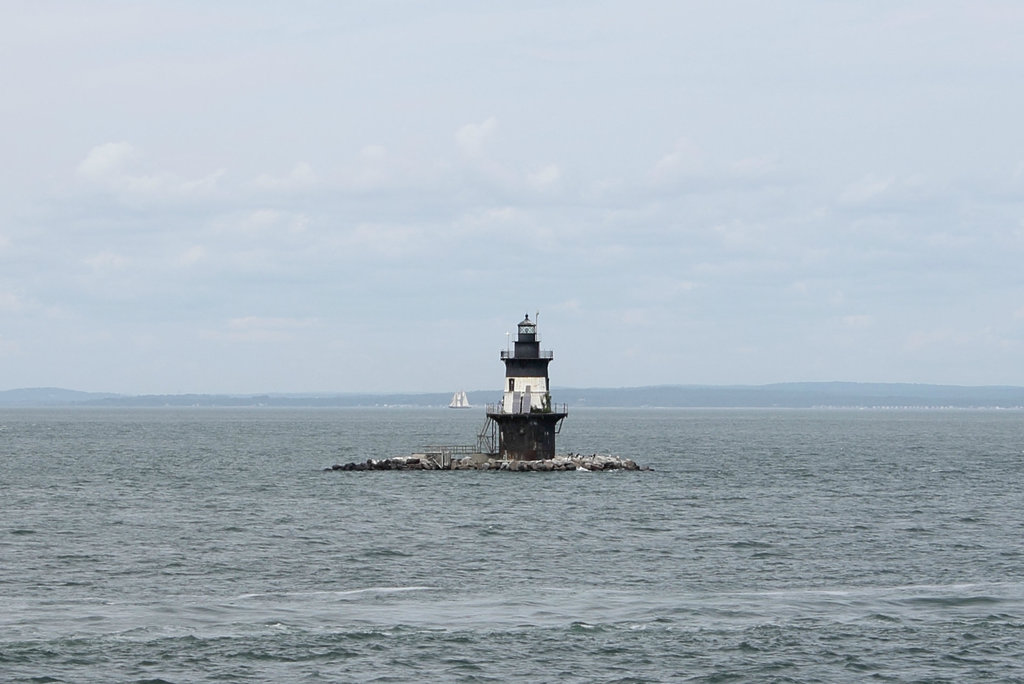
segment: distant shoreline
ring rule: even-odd
[[[1024,386],[968,386],[890,383],[821,382],[817,383],[785,383],[751,386],[700,386],[678,385],[619,388],[553,388],[552,394],[559,402],[568,404],[569,409],[600,408],[848,408],[888,410],[939,409],[1024,408]],[[287,407],[301,408],[388,407],[446,407],[450,399],[450,392],[424,393],[311,393],[307,395],[297,393],[233,395],[219,394],[120,395],[53,388],[27,388],[0,391],[0,408],[87,407]],[[467,392],[471,405],[481,409],[500,392],[479,390]]]

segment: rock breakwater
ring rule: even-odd
[[[450,459],[431,454],[414,454],[410,456],[381,459],[368,459],[364,462],[355,462],[330,466],[324,470],[358,471],[405,470],[488,470],[522,472],[599,471],[627,470],[631,471],[650,470],[650,468],[640,466],[633,460],[608,454],[593,454],[589,455],[575,454],[561,455],[551,459],[533,460],[498,460],[483,454],[476,454],[463,458]]]

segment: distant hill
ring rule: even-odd
[[[966,386],[888,383],[825,382],[821,383],[786,383],[752,386],[657,386],[626,388],[565,389],[557,392],[557,401],[578,407],[648,407],[765,408],[865,407],[936,408],[944,407],[965,408],[1024,408],[1024,387],[998,386]]]
[[[896,408],[1024,408],[1024,387],[1002,386],[964,386],[917,384],[827,382],[823,383],[786,383],[751,386],[697,386],[675,385],[620,388],[555,388],[552,393],[555,403],[568,405],[570,409],[650,407],[733,408],[891,407]],[[379,394],[365,393],[224,395],[202,394],[152,395],[136,396],[86,392],[55,388],[33,388],[0,391],[0,407],[68,407],[72,406],[109,407],[368,407],[392,406],[443,407],[450,401],[451,393],[407,393]],[[499,391],[472,391],[467,394],[473,407],[483,411],[485,403],[500,400]]]
[[[57,388],[27,388],[0,391],[0,406],[24,406],[28,407],[51,406],[65,406],[82,404],[92,401],[99,401],[111,398],[116,398],[118,394],[86,392]]]
[[[451,399],[451,393],[427,393],[381,394],[359,393],[319,394],[269,394],[247,395],[207,394],[128,395],[86,392],[57,388],[27,388],[0,391],[0,407],[257,407],[261,406],[280,407],[314,407],[447,406]],[[493,402],[500,398],[500,392],[470,392],[471,405],[482,407],[485,398]]]
[[[275,394],[237,395],[186,394],[176,395],[147,395],[110,397],[88,402],[89,405],[99,406],[148,407],[201,407],[205,406],[234,407],[368,407],[409,406],[430,407],[447,406],[451,399],[451,393],[401,394],[346,393],[330,395]],[[470,393],[471,404],[476,405]]]

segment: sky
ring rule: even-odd
[[[558,388],[831,381],[1024,385],[1024,4],[1017,2],[610,1],[562,2],[81,2],[3,0],[0,14],[0,389],[51,386],[118,393],[423,392],[503,388],[500,352],[524,315],[537,316],[556,398]]]

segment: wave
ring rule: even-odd
[[[433,587],[415,585],[411,586],[382,586],[366,587],[354,589],[336,590],[293,591],[250,593],[243,594],[233,597],[233,600],[248,600],[260,598],[273,598],[286,597],[351,596],[366,594],[393,594],[420,591],[432,591]]]

